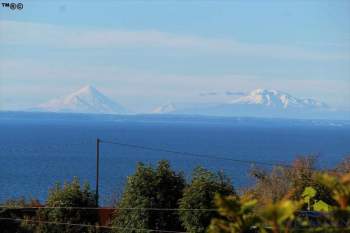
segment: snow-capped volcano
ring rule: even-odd
[[[229,104],[248,105],[259,105],[267,107],[284,109],[293,108],[327,108],[326,104],[316,100],[312,99],[306,99],[298,98],[294,97],[289,94],[280,91],[274,90],[261,89],[252,90],[248,95],[242,96],[229,102]]]
[[[206,104],[201,103],[189,105],[174,103],[161,106],[157,108],[152,112],[157,113],[191,114],[207,115],[238,116],[252,116],[257,117],[261,116],[266,117],[293,117],[314,116],[318,116],[331,109],[324,103],[313,99],[305,98],[298,98],[281,91],[264,89],[256,89],[245,95],[242,95],[225,102]]]
[[[87,85],[76,91],[64,97],[51,100],[49,102],[41,104],[33,110],[41,111],[56,112],[63,112],[86,113],[99,113],[120,114],[127,113],[126,109],[119,104],[113,101],[109,98],[100,92],[95,88],[89,85]]]

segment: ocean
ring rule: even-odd
[[[175,170],[184,172],[186,178],[190,180],[191,172],[197,165],[215,171],[224,171],[238,190],[254,182],[248,174],[253,164],[233,160],[255,161],[265,163],[277,163],[290,164],[296,157],[304,155],[315,155],[318,159],[317,167],[332,167],[350,153],[350,125],[348,121],[262,119],[254,118],[228,118],[192,116],[148,115],[114,116],[110,115],[62,114],[11,112],[0,112],[0,202],[13,198],[24,197],[28,199],[35,198],[43,202],[47,196],[49,188],[58,182],[63,183],[77,177],[83,182],[89,182],[92,188],[95,189],[96,155],[96,139],[131,144],[160,149],[192,153],[200,156],[195,156],[158,151],[107,143],[100,143],[100,200],[103,205],[108,205],[121,195],[127,176],[134,173],[137,162],[154,165],[161,159],[169,160]],[[272,167],[255,164],[268,170]],[[220,158],[227,158],[232,160],[224,160]]]

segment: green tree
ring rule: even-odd
[[[87,208],[96,207],[96,199],[88,184],[85,184],[82,188],[78,179],[75,177],[71,183],[65,183],[62,187],[60,184],[56,184],[49,192],[49,193],[45,208],[39,210],[37,214],[37,220],[48,222],[78,224],[95,225],[98,221],[98,214],[96,209],[82,209],[78,207]],[[78,226],[57,224],[43,224],[38,225],[36,232],[41,233],[73,233],[88,232],[94,230],[94,226],[90,228],[82,226]],[[66,207],[72,207],[70,208],[64,208]]]
[[[180,201],[180,209],[211,209],[215,208],[214,197],[216,193],[223,195],[235,195],[234,189],[230,180],[226,178],[224,174],[220,172],[216,174],[209,171],[200,167],[194,170],[191,183],[185,188],[183,196]],[[195,211],[180,211],[180,218],[183,225],[187,232],[196,233],[200,233],[205,232],[206,228],[210,224],[210,220],[219,214],[215,211],[205,211],[197,210]]]
[[[163,230],[182,231],[177,212],[172,210],[170,211],[151,210],[154,209],[178,209],[178,201],[182,196],[182,192],[185,185],[185,181],[182,173],[177,173],[171,169],[168,161],[161,160],[156,168],[139,163],[137,166],[135,174],[129,177],[123,194],[120,201],[117,205],[117,209],[115,213],[115,217],[112,222],[114,227],[116,227],[115,232],[140,232],[132,229],[148,229]]]

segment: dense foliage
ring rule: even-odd
[[[45,208],[38,211],[37,218],[43,221],[63,223],[71,223],[93,225],[98,222],[97,210],[93,209],[81,209],[79,208],[96,207],[96,199],[88,184],[85,184],[82,188],[78,179],[75,178],[71,183],[66,183],[62,186],[57,183],[49,192],[49,193]],[[42,233],[50,232],[53,233],[73,233],[86,232],[87,227],[70,225],[50,224],[39,224],[35,232]],[[61,208],[63,207],[73,207],[71,208]]]
[[[350,232],[350,173],[343,175],[330,175],[326,173],[319,173],[316,179],[331,190],[331,196],[336,205],[329,205],[330,209],[324,212],[303,212],[302,208],[304,200],[291,200],[286,197],[284,199],[271,203],[256,209],[257,200],[250,198],[239,198],[235,196],[216,196],[216,202],[221,217],[213,219],[209,228],[209,233],[229,233],[264,232],[282,233],[317,232],[323,233],[332,232],[343,233]]]
[[[117,203],[112,222],[113,232],[139,233],[143,229],[152,229],[158,232],[176,231],[194,233],[208,232],[213,233],[244,233],[271,232],[275,233],[318,232],[350,232],[350,157],[348,157],[332,170],[323,171],[315,169],[315,159],[311,157],[304,157],[296,160],[292,166],[277,166],[269,170],[255,168],[251,171],[256,180],[256,184],[237,195],[230,180],[222,173],[214,173],[203,168],[195,169],[188,184],[184,178],[182,173],[172,170],[167,161],[160,161],[156,167],[139,163],[135,173],[128,178],[123,194]],[[88,185],[81,186],[77,178],[70,183],[57,184],[50,191],[44,206],[34,200],[27,203],[24,199],[7,201],[0,209],[0,232],[9,233],[56,233],[111,232],[111,229],[100,227],[94,194]]]
[[[209,224],[211,219],[217,215],[217,211],[211,211],[209,210],[215,208],[214,197],[216,193],[223,195],[235,195],[234,189],[230,180],[226,178],[224,174],[220,172],[216,174],[209,171],[200,167],[194,170],[191,183],[186,187],[184,191],[183,196],[180,200],[180,209],[186,209],[185,211],[180,211],[179,213],[182,224],[187,232],[196,233],[200,233],[204,232]],[[187,209],[204,209],[205,210],[210,209],[207,211],[203,211],[199,210],[193,211],[187,211]]]
[[[115,232],[139,232],[139,231],[123,228],[152,229],[158,230],[160,229],[172,231],[181,231],[182,229],[177,212],[172,210],[159,211],[158,208],[173,209],[177,209],[179,200],[182,196],[182,192],[185,186],[185,181],[182,174],[174,172],[167,161],[160,161],[156,168],[139,163],[136,169],[135,174],[129,177],[123,194],[119,203],[118,203],[113,226],[116,227]]]
[[[335,204],[330,194],[331,192],[327,187],[320,183],[316,176],[318,171],[315,167],[316,158],[312,156],[300,157],[294,161],[292,165],[287,167],[285,166],[274,166],[271,171],[263,170],[265,169],[256,168],[252,169],[251,174],[256,180],[256,185],[249,188],[246,192],[252,195],[258,200],[258,205],[263,206],[280,200],[287,196],[294,200],[300,199],[306,187],[313,187],[316,191],[317,199],[326,201],[331,204]]]

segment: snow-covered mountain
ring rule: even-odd
[[[229,102],[229,104],[236,105],[254,105],[263,106],[271,108],[288,109],[292,108],[296,108],[300,109],[302,108],[306,109],[325,108],[329,107],[324,103],[313,99],[307,98],[308,99],[298,98],[294,97],[289,94],[280,91],[274,90],[261,89],[257,89],[252,91],[248,95],[242,96]]]
[[[176,105],[173,103],[170,103],[163,105],[156,108],[151,112],[153,113],[168,113],[175,112],[177,109]]]
[[[119,114],[123,114],[128,112],[124,107],[117,103],[113,101],[95,88],[89,85],[87,85],[76,91],[64,97],[51,100],[49,102],[41,104],[31,110],[37,111],[54,112],[61,112],[84,113],[96,113]]]
[[[324,103],[313,99],[305,98],[298,98],[281,91],[264,89],[256,89],[245,95],[241,95],[226,102],[207,105],[202,103],[197,105],[192,104],[193,108],[188,105],[183,105],[175,103],[165,105],[157,108],[152,112],[160,113],[189,114],[212,115],[237,116],[252,116],[257,117],[261,116],[266,117],[301,117],[306,116],[315,117],[319,114],[325,112],[330,111],[330,108]]]

